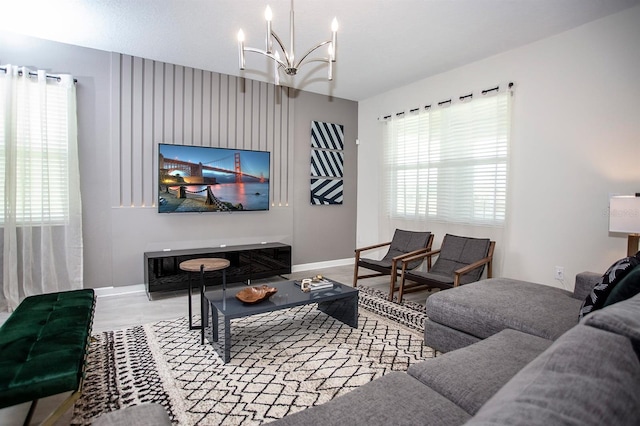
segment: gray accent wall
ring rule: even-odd
[[[357,103],[241,78],[140,58],[0,32],[0,64],[22,65],[58,73],[71,73],[77,78],[80,168],[83,214],[85,287],[95,288],[141,284],[143,280],[143,252],[149,251],[277,241],[293,245],[293,266],[345,260],[352,257],[355,244]],[[157,146],[158,142],[271,151],[271,206],[268,212],[157,214]],[[339,123],[345,126],[345,200],[342,206],[310,206],[309,189],[310,125],[313,120]]]

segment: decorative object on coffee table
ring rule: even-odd
[[[268,285],[262,285],[262,286],[246,288],[240,291],[236,294],[236,298],[244,303],[252,304],[260,302],[269,298],[278,291],[276,288],[267,286]]]

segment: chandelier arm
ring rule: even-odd
[[[300,68],[303,64],[308,56],[316,50],[321,47],[327,44],[331,43],[331,39],[323,42],[308,50],[295,65],[295,68]],[[312,60],[307,61],[309,62],[314,61],[321,61],[320,59],[316,59]],[[325,59],[321,60],[327,62],[328,62],[329,61]]]
[[[246,47],[243,50],[248,52],[252,52],[261,54],[273,60],[278,63],[281,67],[287,68],[288,66],[287,64],[280,59],[277,58],[274,54],[270,54],[263,50],[258,49],[256,48]]]
[[[286,59],[286,64],[282,63],[285,68],[289,68],[293,66],[293,65],[290,60],[290,56],[285,47],[282,41],[274,31],[271,31],[271,36],[275,39]]]
[[[318,57],[316,58],[309,59],[305,61],[305,64],[312,62],[322,62],[327,63],[331,62],[331,59],[329,58]]]

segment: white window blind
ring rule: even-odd
[[[385,201],[387,213],[391,218],[422,219],[467,224],[501,226],[506,218],[507,177],[509,148],[511,91],[507,91],[442,108],[430,109],[419,112],[400,115],[385,123],[384,144]]]
[[[23,81],[12,86],[0,83],[0,99],[12,98],[11,108],[7,111],[7,102],[1,102],[0,111],[0,174],[3,178],[3,185],[0,189],[0,201],[4,207],[0,211],[0,223],[5,223],[5,212],[13,212],[17,224],[63,224],[69,217],[69,125],[68,120],[69,110],[67,89],[55,81],[37,80],[30,81],[29,77],[21,77]],[[10,192],[16,198],[7,203]]]

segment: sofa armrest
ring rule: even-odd
[[[576,299],[584,300],[587,296],[593,289],[595,285],[602,275],[594,272],[585,271],[580,273],[576,275],[575,285],[572,297]]]

